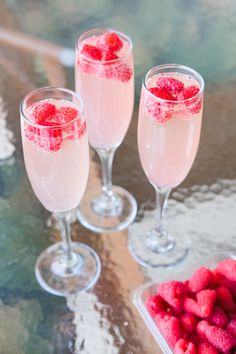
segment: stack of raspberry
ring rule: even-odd
[[[77,109],[67,106],[63,106],[58,108],[52,103],[42,100],[28,107],[27,112],[27,116],[28,120],[37,125],[25,124],[25,137],[33,143],[33,144],[42,149],[49,152],[55,152],[59,150],[64,140],[73,140],[78,139],[86,132],[86,124],[79,119],[75,120],[79,113]]]
[[[127,65],[116,61],[119,57],[118,53],[123,46],[123,42],[116,32],[106,32],[100,36],[99,35],[95,45],[85,44],[81,47],[80,52],[82,56],[77,59],[77,63],[80,68],[84,72],[88,74],[94,74],[101,78],[108,79],[112,79],[123,82],[127,82],[131,79],[132,75],[132,69]],[[102,65],[95,65],[97,64],[104,64]]]
[[[153,95],[159,99],[164,101],[158,101],[154,99],[152,95],[144,95],[145,102],[144,103],[149,114],[159,123],[165,123],[173,117],[177,110],[181,109],[181,116],[187,119],[191,119],[195,114],[199,113],[202,107],[202,101],[201,97],[197,97],[200,88],[194,85],[185,86],[183,82],[173,77],[164,75],[157,78],[155,86],[149,87],[148,90]],[[183,107],[181,105],[182,102],[184,102]]]
[[[211,270],[203,266],[196,270],[190,279],[183,282],[179,281],[169,281],[160,284],[157,289],[157,294],[149,297],[146,302],[146,306],[148,310],[166,341],[175,354],[199,354],[236,353],[236,261],[232,259],[228,259],[219,262],[215,269]]]

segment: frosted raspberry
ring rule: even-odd
[[[196,300],[195,300],[191,298],[185,298],[183,302],[183,306],[185,311],[192,313],[199,317],[204,318],[208,317],[210,314],[213,308],[216,298],[216,294],[215,290],[205,289],[207,290],[202,290],[196,294]]]
[[[201,343],[200,343],[198,347],[197,353],[200,354],[219,354],[219,351],[213,346],[209,343],[205,342]]]
[[[153,88],[149,88],[149,91],[154,95],[159,98],[166,100],[175,101],[175,98],[174,97],[167,89],[163,88],[151,87]]]
[[[167,304],[162,297],[158,295],[153,295],[155,296],[149,296],[146,302],[146,306],[148,310],[152,317],[155,317],[155,315],[161,312],[165,312],[166,311],[168,306]]]
[[[218,287],[216,290],[217,299],[216,300],[218,305],[222,307],[226,312],[234,312],[236,309],[236,305],[234,301],[233,297],[230,291],[225,287]]]
[[[175,346],[174,351],[175,354],[197,354],[196,348],[194,344],[191,342],[185,339],[181,338],[182,339],[179,339]]]
[[[201,110],[202,104],[202,99],[198,97],[194,98],[194,96],[195,96],[199,93],[199,89],[196,85],[193,85],[189,86],[183,90],[178,94],[177,99],[179,101],[187,100],[188,99],[193,98],[192,100],[189,100],[189,102],[186,102],[187,111],[192,114],[197,114]]]
[[[184,85],[181,81],[171,77],[159,77],[156,82],[156,84],[157,88],[166,90],[172,94],[176,94],[180,92],[184,89]]]
[[[192,276],[189,281],[189,287],[192,292],[198,292],[204,289],[208,288],[213,280],[213,276],[211,271],[205,267],[201,267],[197,269]]]
[[[118,57],[114,52],[110,51],[106,51],[102,52],[102,61],[109,61],[118,59]]]
[[[190,334],[195,332],[196,326],[198,321],[196,316],[190,313],[185,313],[180,316],[181,327],[185,333],[186,333]]]
[[[178,100],[185,100],[193,97],[197,95],[199,91],[199,89],[196,85],[192,85],[190,86],[189,86],[180,92],[178,96]]]
[[[184,286],[183,282],[177,281],[168,281],[170,282],[165,282],[160,284],[158,288],[158,293],[174,310],[179,315],[182,311],[182,299],[184,295]]]
[[[171,315],[167,314],[164,315],[160,314],[156,315],[155,320],[157,325],[170,347],[174,348],[174,347],[176,343],[181,337],[181,329],[179,320],[175,317]]]
[[[26,138],[30,140],[33,144],[46,151],[53,152],[55,152],[59,150],[63,141],[62,136],[62,132],[60,128],[56,129],[57,128],[44,128],[46,127],[39,128],[28,125],[25,129],[25,134]]]
[[[228,259],[226,260],[220,261],[217,266],[216,270],[220,273],[222,274],[227,278],[232,281],[236,281],[236,261],[232,259]]]
[[[107,51],[117,52],[118,51],[123,47],[123,43],[121,39],[116,32],[106,32],[99,38],[97,42],[97,46],[101,49]]]
[[[214,307],[209,317],[207,318],[208,322],[209,322],[213,325],[224,328],[227,324],[228,322],[228,318],[227,316],[221,308],[222,307],[215,306]]]
[[[229,352],[236,343],[236,338],[225,330],[221,328],[214,326],[208,326],[205,333],[206,335],[207,340],[216,348],[224,353],[225,353]]]
[[[100,61],[102,58],[102,53],[100,49],[95,46],[88,44],[84,44],[80,51],[81,54],[85,56],[89,59]]]
[[[26,113],[29,120],[37,124],[43,125],[47,125],[47,121],[50,117],[54,115],[55,113],[56,108],[55,105],[48,102],[42,101],[41,101],[32,105],[28,108]]]
[[[64,127],[60,127],[61,124],[67,123],[74,120],[78,116],[78,112],[76,108],[65,106],[57,110],[55,106],[44,101],[38,103],[28,110],[30,115],[33,111],[34,116],[37,121],[37,124],[42,125],[39,127],[35,127],[29,125],[25,127],[25,134],[26,138],[30,140],[33,144],[42,149],[49,152],[55,152],[59,150],[63,142],[64,137],[62,136],[66,134],[66,138],[70,139],[79,138],[84,132],[86,127],[78,118],[78,121],[68,125]]]
[[[153,97],[152,96],[145,93],[143,96],[143,103],[146,108],[148,112],[155,121],[161,124],[163,124],[167,122],[171,119],[173,115],[172,108],[169,104],[165,103],[162,104]],[[149,91],[153,94],[157,93],[157,89],[159,91],[158,89],[154,88],[150,88]],[[169,94],[167,92],[166,98],[168,97],[170,98]],[[163,96],[164,98],[164,93]]]
[[[131,78],[133,74],[132,69],[128,66],[126,64],[122,64],[122,65],[117,66],[116,71],[116,76],[117,80],[118,80],[125,83],[126,82],[128,82]]]
[[[131,78],[133,74],[133,73],[131,68],[125,64],[118,65],[110,63],[111,64],[107,63],[109,64],[100,65],[97,73],[98,77],[105,79],[111,79],[115,81],[119,81],[124,83],[128,82]]]
[[[78,115],[78,110],[72,107],[65,106],[60,108],[56,111],[56,112],[54,120],[55,120],[55,123],[60,124],[64,124],[74,120]]]
[[[236,337],[236,319],[232,319],[232,321],[231,319],[227,325],[226,330],[226,331],[230,333],[231,334]]]

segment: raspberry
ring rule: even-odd
[[[60,124],[64,124],[74,120],[78,115],[78,110],[72,107],[64,106],[66,107],[62,107],[57,110],[55,116],[55,123]]]
[[[179,320],[175,317],[168,314],[162,315],[164,314],[157,314],[155,318],[156,323],[164,337],[167,342],[170,345],[173,349],[176,343],[181,337],[181,329]]]
[[[209,316],[213,308],[215,301],[216,297],[216,293],[215,290],[205,289],[207,290],[201,290],[201,291],[197,293],[196,297],[197,301],[191,298],[186,297],[183,302],[184,311],[192,313],[202,318],[205,318]]]
[[[192,291],[190,290],[189,285],[189,280],[187,280],[184,282],[185,292],[186,296],[191,297],[195,296],[194,295]]]
[[[196,85],[192,85],[190,86],[189,86],[181,91],[178,96],[178,100],[180,101],[181,100],[185,100],[193,97],[197,95],[199,91],[199,89]]]
[[[119,81],[124,83],[128,82],[131,78],[133,74],[132,69],[128,66],[125,64],[117,65],[109,64],[107,65],[100,65],[99,69],[98,70],[98,77],[105,79],[112,79],[115,81]]]
[[[172,94],[176,94],[180,92],[184,89],[184,85],[181,81],[171,77],[159,77],[156,82],[156,85],[158,89],[164,89],[168,91],[168,92]]]
[[[228,259],[226,260],[220,261],[217,266],[216,270],[220,273],[222,274],[227,278],[232,281],[236,281],[236,261],[232,259]]]
[[[88,44],[84,44],[80,52],[82,54],[88,58],[94,60],[100,61],[102,58],[102,54],[100,49],[95,46]]]
[[[164,88],[160,88],[162,89],[155,87],[151,87],[153,88],[149,88],[149,91],[155,96],[162,99],[167,100],[174,101],[175,99],[171,93],[167,90]]]
[[[124,83],[129,81],[131,78],[133,73],[131,68],[128,66],[124,64],[120,65],[116,68],[116,77],[118,80],[119,81],[124,82]]]
[[[227,312],[234,312],[236,309],[236,305],[232,296],[231,292],[225,287],[218,287],[216,290],[216,296],[217,296],[216,300],[219,305],[220,306]]]
[[[221,328],[214,326],[210,325],[206,327],[206,331],[205,332],[207,340],[216,348],[224,353],[226,353],[231,350],[231,349],[236,343],[236,338],[229,333],[225,330]]]
[[[144,103],[144,104],[148,112],[154,120],[161,124],[168,122],[172,117],[172,115],[171,106],[167,105],[167,102],[162,104],[155,99],[155,98],[150,95],[146,94],[145,93],[143,97]],[[149,91],[156,96],[156,93],[160,90],[156,88],[150,88]],[[170,97],[173,101],[173,96],[171,97],[169,93],[166,90],[166,96],[165,94],[166,99]],[[164,98],[164,93],[163,96]]]
[[[167,310],[167,304],[163,299],[162,297],[158,295],[153,295],[155,296],[149,296],[146,302],[146,305],[147,309],[153,318],[155,315],[159,313],[164,312]]]
[[[97,43],[98,47],[102,49],[103,50],[115,52],[120,50],[122,48],[123,44],[123,43],[119,36],[114,32],[106,32],[98,39]]]
[[[206,321],[204,320],[200,320],[202,321],[199,321],[196,328],[196,332],[198,336],[201,341],[207,341],[208,343],[208,340],[207,340],[205,332],[206,332],[206,329],[209,325],[210,324]]]
[[[215,306],[212,311],[210,315],[207,319],[212,325],[216,325],[215,326],[224,328],[227,324],[228,322],[228,318],[227,316],[221,308],[222,307]]]
[[[183,282],[175,281],[168,281],[170,282],[161,283],[158,288],[158,292],[161,297],[172,307],[177,314],[180,314],[182,311],[182,298],[184,294],[184,286]]]
[[[178,340],[179,341],[175,344],[174,353],[177,354],[197,354],[196,348],[194,344],[191,342],[182,338]]]
[[[211,283],[213,279],[213,276],[211,271],[205,267],[201,267],[197,269],[192,276],[189,281],[189,289],[193,292],[198,292],[204,289],[208,288]]]
[[[189,333],[190,334],[195,332],[196,326],[198,321],[196,316],[190,313],[185,313],[180,316],[181,327],[185,333]]]
[[[47,119],[54,115],[55,113],[56,108],[55,105],[48,102],[42,101],[40,101],[30,106],[28,110],[27,111],[27,115],[28,119],[37,124],[43,125],[47,125]]]
[[[51,152],[55,152],[59,150],[63,141],[62,136],[62,132],[60,128],[38,128],[31,126],[27,126],[25,129],[25,136],[35,145],[44,150]]]
[[[232,281],[227,278],[221,274],[221,277],[219,281],[219,286],[226,287],[231,293],[235,298],[236,294],[236,281]]]
[[[226,331],[236,337],[236,319],[231,319],[233,320],[230,320],[228,324],[227,323]]]
[[[200,354],[217,354],[219,353],[217,349],[213,347],[210,343],[204,342],[203,342],[199,344],[197,353]]]
[[[114,52],[110,51],[105,51],[103,52],[102,53],[102,61],[109,61],[113,60],[118,59],[118,57]]]
[[[195,85],[191,85],[184,89],[178,94],[177,99],[179,101],[190,99],[197,95],[199,91],[199,88]],[[201,110],[202,104],[202,100],[199,98],[195,98],[186,103],[187,111],[192,114],[197,114]]]

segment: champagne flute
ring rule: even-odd
[[[156,199],[155,224],[153,229],[146,234],[138,231],[136,237],[129,240],[129,249],[134,258],[141,264],[148,267],[167,267],[176,265],[185,259],[190,248],[186,235],[179,235],[175,238],[163,225],[163,216],[171,189],[177,186],[185,179],[191,168],[197,152],[200,137],[202,117],[204,82],[200,74],[188,67],[176,64],[167,64],[154,67],[147,73],[143,81],[140,102],[138,128],[138,146],[141,163],[148,180],[153,186],[156,192]]]
[[[36,277],[40,285],[47,291],[55,295],[64,296],[83,290],[87,290],[95,284],[100,273],[100,260],[94,250],[82,243],[71,241],[70,228],[70,215],[72,210],[78,206],[86,187],[89,169],[89,151],[87,134],[83,111],[83,104],[79,95],[67,89],[50,87],[44,87],[30,92],[22,101],[20,105],[21,128],[24,158],[26,169],[30,183],[35,194],[44,207],[49,211],[54,213],[58,219],[61,231],[62,242],[58,242],[46,249],[38,258],[35,269]]]
[[[134,100],[134,77],[132,43],[130,38],[124,34],[110,29],[105,29],[99,28],[88,31],[79,38],[76,49],[76,65],[75,70],[76,90],[81,93],[84,102],[86,119],[88,126],[88,134],[90,143],[97,153],[101,161],[102,167],[102,190],[92,189],[88,190],[78,209],[78,216],[81,223],[88,228],[97,232],[115,231],[124,229],[134,220],[137,210],[137,205],[133,196],[123,188],[112,185],[112,166],[114,154],[116,150],[121,144],[128,129],[132,115]]]

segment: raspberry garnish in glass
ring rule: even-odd
[[[168,64],[155,67],[148,72],[143,81],[140,103],[138,129],[138,146],[141,163],[148,180],[155,187],[157,203],[155,227],[146,234],[139,231],[135,237],[130,237],[129,248],[134,258],[144,266],[153,267],[164,267],[173,266],[184,260],[190,250],[189,238],[182,234],[175,238],[163,227],[162,218],[167,201],[172,188],[176,187],[185,179],[191,168],[195,158],[199,144],[202,118],[203,98],[204,82],[201,76],[194,70],[184,66],[175,64]]]
[[[97,281],[100,271],[100,261],[96,253],[86,245],[81,243],[71,242],[70,233],[70,212],[77,207],[84,193],[86,187],[89,169],[89,152],[86,125],[84,118],[82,101],[79,95],[67,89],[44,87],[31,92],[22,100],[20,107],[22,140],[25,165],[29,180],[36,196],[46,209],[57,216],[61,228],[62,242],[59,242],[45,250],[40,256],[37,261],[35,270],[37,279],[42,287],[49,292],[62,296],[90,288]]]
[[[132,43],[129,37],[119,32],[108,29],[94,29],[83,34],[79,39],[77,44],[75,76],[76,82],[76,90],[80,92],[84,101],[86,121],[87,121],[89,141],[91,145],[96,151],[100,158],[102,166],[102,190],[91,189],[87,193],[78,210],[78,215],[79,219],[83,225],[92,230],[97,232],[121,230],[129,225],[133,220],[136,214],[137,208],[136,202],[133,196],[123,188],[112,185],[112,164],[115,151],[119,147],[123,140],[128,129],[132,116],[134,100],[134,76]]]

